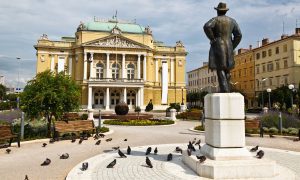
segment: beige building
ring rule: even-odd
[[[113,109],[118,102],[125,101],[131,109],[139,105],[143,110],[151,99],[155,109],[165,109],[169,104],[174,102],[181,103],[182,87],[185,97],[185,73],[186,57],[187,53],[182,42],[178,40],[174,46],[168,46],[160,42],[154,40],[152,34],[150,27],[144,27],[139,24],[112,19],[106,21],[94,19],[94,21],[85,23],[81,23],[78,27],[74,37],[64,37],[59,41],[49,40],[47,35],[43,35],[34,47],[37,51],[37,73],[44,71],[48,69],[55,72],[59,72],[63,71],[74,79],[81,87],[81,100],[82,108],[97,108],[108,110]]]
[[[209,70],[207,62],[204,62],[202,67],[187,72],[188,80],[188,84],[187,88],[188,92],[198,92],[203,91],[212,92],[216,92],[218,91],[218,87],[217,76],[216,71]]]
[[[260,93],[268,88],[274,89],[284,85],[294,84],[296,88],[300,80],[300,30],[298,27],[295,34],[290,36],[282,36],[281,39],[271,42],[267,39],[262,39],[262,46],[257,48],[253,49],[253,53],[255,60],[255,88],[256,94]]]

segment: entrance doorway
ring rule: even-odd
[[[112,91],[110,95],[112,96],[110,96],[111,100],[110,98],[111,106],[110,108],[114,109],[117,104],[119,104],[120,100],[120,92],[116,90]]]
[[[135,107],[136,95],[135,91],[131,90],[129,90],[129,92],[127,94],[127,102],[129,109],[134,109]]]
[[[94,105],[92,105],[96,108],[103,108],[104,106],[104,94],[103,92],[99,90],[100,91],[96,91],[94,94]]]

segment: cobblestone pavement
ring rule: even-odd
[[[12,150],[11,154],[6,154],[4,149],[0,149],[0,170],[1,180],[6,180],[24,179],[25,175],[27,174],[30,180],[41,179],[45,180],[50,179],[64,179],[72,168],[81,162],[87,159],[100,154],[109,150],[115,146],[119,146],[122,148],[127,148],[127,145],[134,147],[157,144],[171,144],[186,143],[194,138],[201,138],[204,143],[204,133],[190,132],[188,129],[200,123],[198,122],[192,121],[179,121],[174,125],[166,126],[142,127],[109,126],[116,132],[107,136],[113,139],[111,142],[105,142],[103,139],[100,146],[95,146],[95,141],[91,138],[80,145],[77,142],[72,144],[69,140],[56,142],[53,144],[49,144],[44,148],[41,147],[42,143],[41,141],[32,143],[21,143],[21,148],[17,148],[16,145],[10,148]],[[246,145],[251,146],[258,145],[262,147],[274,148],[300,152],[300,142],[293,142],[292,140],[284,138],[272,138],[267,137],[263,138],[255,137],[246,138]],[[284,166],[296,171],[300,177],[300,155],[295,155],[288,152],[284,154],[279,151],[274,153],[270,153],[266,152],[266,156],[276,160]],[[70,154],[70,158],[66,160],[60,160],[58,155],[66,152]],[[50,165],[45,167],[39,166],[46,158],[50,158],[52,161]],[[127,137],[127,142],[123,141]]]

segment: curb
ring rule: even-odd
[[[205,131],[202,131],[194,130],[194,128],[190,127],[192,128],[187,129],[190,131],[199,133],[203,134],[201,133],[205,133]]]

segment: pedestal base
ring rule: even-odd
[[[216,160],[241,160],[252,159],[252,155],[251,154],[247,149],[243,147],[239,148],[216,148],[206,144],[202,146],[200,150],[201,154],[202,154],[211,159]]]
[[[201,177],[209,178],[214,179],[244,179],[249,178],[253,179],[260,178],[271,179],[278,175],[277,173],[276,165],[275,161],[264,159],[257,159],[253,157],[248,159],[240,160],[212,160],[208,158],[205,162],[201,163],[197,159],[194,155],[188,156],[186,150],[183,153],[183,162],[188,166]]]

